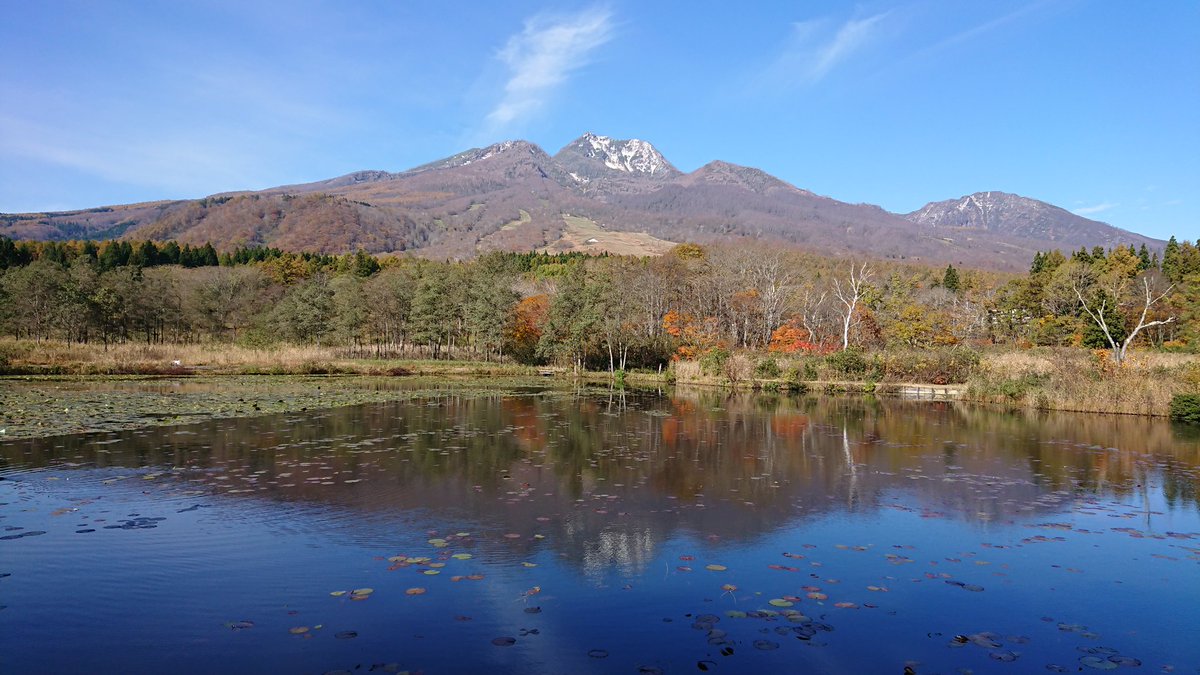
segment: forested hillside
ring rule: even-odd
[[[1011,275],[954,268],[821,257],[769,248],[681,245],[659,258],[494,252],[469,262],[441,262],[405,257],[377,257],[361,252],[339,256],[287,253],[274,248],[244,247],[219,253],[212,246],[119,242],[16,242],[0,237],[0,330],[14,338],[110,344],[116,342],[174,343],[317,344],[340,346],[358,355],[420,355],[435,358],[505,359],[607,368],[656,367],[673,359],[695,359],[736,350],[821,353],[850,349],[872,350],[1010,344],[1113,348],[1142,325],[1130,347],[1200,350],[1200,251],[1195,243],[1171,241],[1162,258],[1132,247],[1037,253],[1027,274]]]

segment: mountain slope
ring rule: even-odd
[[[1038,241],[1052,242],[1059,247],[1070,248],[1100,246],[1110,247],[1120,244],[1146,244],[1153,247],[1161,246],[1162,242],[1114,227],[1105,223],[1088,219],[1051,204],[1005,192],[991,191],[975,193],[957,199],[930,203],[918,210],[905,215],[906,219],[931,232],[987,232]]]
[[[764,240],[830,254],[898,258],[1014,270],[1026,268],[1036,250],[1144,243],[1158,249],[1163,243],[1073,214],[1049,204],[1001,192],[982,193],[928,205],[909,215],[896,215],[873,205],[845,203],[800,189],[758,169],[717,161],[683,174],[647,141],[614,139],[589,133],[568,144],[552,157],[535,144],[517,140],[476,148],[401,172],[361,171],[322,181],[251,192],[226,193],[204,199],[117,206],[61,213],[0,215],[0,234],[15,238],[171,238],[196,245],[211,242],[220,248],[258,244],[288,249],[338,253],[362,248],[375,253],[409,251],[432,258],[468,258],[488,250],[577,250],[656,254],[678,241],[705,243]]]

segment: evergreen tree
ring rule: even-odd
[[[449,271],[443,265],[430,264],[423,272],[413,296],[410,319],[411,337],[415,343],[430,346],[433,359],[441,358],[443,345],[448,345],[451,332],[457,317],[457,307],[450,292]]]
[[[1124,318],[1118,310],[1116,301],[1107,293],[1101,292],[1094,298],[1090,304],[1091,311],[1102,316],[1112,338],[1118,346],[1123,342],[1127,334]],[[1110,349],[1112,346],[1097,322],[1088,317],[1081,307],[1080,315],[1088,323],[1083,335],[1083,346],[1092,349]]]
[[[577,371],[581,368],[589,345],[595,340],[600,317],[597,311],[596,288],[588,283],[587,271],[583,262],[576,262],[568,265],[567,273],[560,277],[557,291],[551,303],[547,324],[539,342],[538,351],[539,356],[554,357],[572,362]]]
[[[141,243],[133,252],[129,260],[129,264],[136,267],[151,267],[159,264],[159,254],[157,246],[151,241],[148,240]]]
[[[362,278],[369,277],[379,271],[380,267],[379,263],[376,258],[370,255],[360,248],[355,253],[350,271],[356,276]]]
[[[942,286],[948,290],[956,294],[960,292],[960,277],[958,272],[952,265],[948,265],[944,273],[942,281]]]
[[[127,264],[132,252],[130,245],[126,242],[122,242],[112,240],[105,242],[99,254],[99,264],[101,272],[112,270]]]
[[[206,243],[199,251],[198,266],[219,266],[219,258],[217,253],[211,243]]]
[[[4,236],[0,236],[0,270],[17,266],[17,248],[13,241],[9,238]]]
[[[1177,237],[1171,236],[1163,252],[1161,268],[1164,275],[1167,279],[1174,283],[1179,283],[1181,275],[1179,267],[1180,251],[1180,246],[1176,238]]]
[[[1140,260],[1139,270],[1142,271],[1149,269],[1153,265],[1149,251],[1145,243],[1143,243],[1137,253]]]
[[[177,265],[180,261],[180,248],[177,242],[170,240],[164,244],[158,253],[160,264],[167,265]]]
[[[468,330],[473,334],[477,345],[482,346],[487,354],[501,350],[509,320],[520,296],[512,289],[515,279],[507,270],[508,264],[503,254],[491,253],[480,258],[470,268],[464,316]]]
[[[98,264],[99,248],[94,241],[84,241],[81,248],[80,256],[88,262],[89,264],[94,266]]]

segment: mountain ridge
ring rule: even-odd
[[[194,245],[210,241],[219,247],[257,244],[338,253],[361,248],[373,253],[411,252],[430,257],[467,258],[489,250],[562,250],[586,230],[589,251],[606,250],[607,240],[622,241],[620,251],[630,252],[629,241],[654,242],[647,253],[658,253],[670,242],[714,243],[758,239],[835,255],[861,255],[1004,269],[1024,269],[1036,251],[1130,244],[1162,248],[1163,242],[1083,217],[1046,202],[995,190],[930,203],[908,214],[895,214],[871,204],[851,204],[805,190],[758,169],[716,159],[688,173],[680,171],[647,140],[617,139],[588,132],[551,155],[533,142],[510,140],[468,150],[402,171],[362,170],[324,180],[251,191],[221,193],[203,199],[151,202],[54,213],[0,214],[0,233],[13,238],[171,238]]]

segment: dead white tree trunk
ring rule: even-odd
[[[827,296],[825,292],[815,297],[813,291],[806,289],[800,305],[802,326],[808,333],[808,341],[818,345],[824,351],[825,332],[822,325],[821,314],[823,306]]]
[[[1142,309],[1137,324],[1119,345],[1115,338],[1105,316],[1108,297],[1102,298],[1098,309],[1094,311],[1089,307],[1077,285],[1073,285],[1073,289],[1084,310],[1092,320],[1102,331],[1111,348],[1115,363],[1120,364],[1125,360],[1128,348],[1139,333],[1149,327],[1168,324],[1175,321],[1175,317],[1171,316],[1164,320],[1146,321],[1150,307],[1170,294],[1171,286],[1157,296],[1152,295],[1148,278],[1142,277],[1144,295]],[[1120,289],[1115,289],[1113,297],[1117,299]]]
[[[862,297],[865,284],[872,274],[864,262],[856,272],[853,262],[851,262],[849,280],[845,288],[837,278],[834,279],[834,290],[835,294],[845,309],[842,313],[843,325],[843,351],[849,348],[849,332],[854,319],[854,314],[858,304]]]

